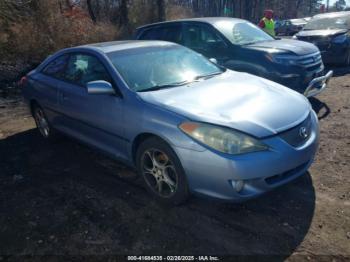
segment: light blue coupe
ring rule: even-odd
[[[47,139],[53,139],[58,132],[75,138],[116,158],[137,169],[138,173],[143,179],[146,187],[155,197],[164,202],[177,204],[182,202],[192,193],[230,201],[241,201],[249,199],[288,182],[305,173],[311,164],[317,150],[319,133],[317,116],[304,96],[271,81],[248,74],[227,70],[189,49],[172,43],[157,41],[123,41],[95,44],[65,49],[49,57],[39,66],[22,79],[23,91],[40,132]]]

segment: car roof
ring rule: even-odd
[[[186,22],[200,22],[209,24],[214,25],[219,22],[227,21],[240,22],[248,22],[245,20],[237,18],[225,17],[201,17],[199,18],[191,18],[175,20],[168,21],[155,23],[149,24],[142,26],[138,27],[137,30],[149,27],[151,27],[159,25],[164,25],[173,23]]]
[[[342,11],[338,12],[332,12],[328,13],[320,14],[313,16],[313,18],[328,18],[337,17],[350,16],[350,11]]]
[[[176,44],[168,42],[162,41],[152,41],[146,40],[148,41],[138,40],[129,40],[125,41],[116,41],[88,44],[76,47],[77,48],[82,48],[93,49],[101,51],[104,53],[108,53],[118,51],[133,49],[138,48],[146,48],[153,47],[160,48],[165,46],[169,46],[176,45]]]

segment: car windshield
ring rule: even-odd
[[[231,42],[236,45],[244,45],[251,44],[259,42],[268,41],[274,40],[274,38],[256,26],[251,23],[247,22],[224,21],[222,21],[215,24],[215,27]]]
[[[350,17],[348,16],[339,16],[337,17],[332,17],[314,18],[309,21],[304,28],[304,30],[315,30],[336,29],[350,29]]]
[[[107,54],[114,66],[132,90],[139,92],[149,91],[159,89],[183,85],[198,79],[212,76],[223,72],[224,70],[220,68],[202,56],[187,48],[173,45],[175,46],[148,47],[112,52]]]

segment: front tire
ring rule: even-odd
[[[164,203],[177,205],[186,201],[189,196],[189,192],[185,173],[177,156],[170,146],[162,140],[156,137],[152,137],[144,141],[138,148],[136,158],[137,169],[139,174],[143,179],[147,190],[158,200]]]

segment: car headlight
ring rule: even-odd
[[[332,42],[335,43],[344,43],[347,39],[347,35],[345,34],[343,34],[338,36],[334,38],[333,38]]]
[[[179,127],[182,131],[194,139],[220,152],[234,155],[260,151],[268,150],[268,146],[254,138],[250,136],[234,130],[227,128],[204,123],[192,122],[183,122]]]
[[[286,55],[272,54],[268,54],[267,57],[270,61],[281,64],[286,65],[298,65],[298,57],[294,55]]]
[[[293,34],[292,39],[297,40],[298,39],[296,35],[294,35]]]

